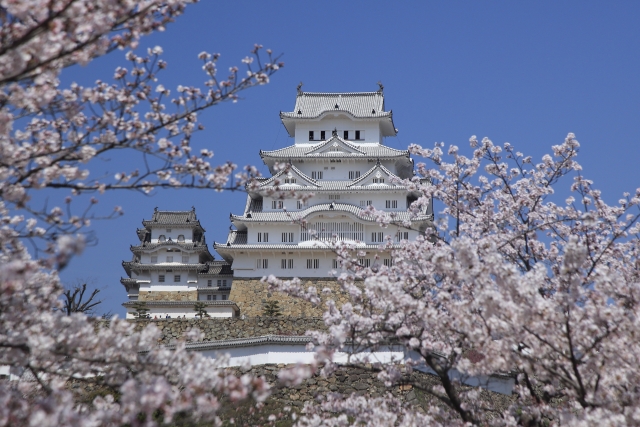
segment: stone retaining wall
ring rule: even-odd
[[[136,330],[140,330],[150,323],[155,324],[162,332],[161,344],[170,344],[178,339],[189,330],[195,327],[204,333],[204,341],[211,341],[235,338],[242,338],[257,337],[265,335],[304,335],[307,330],[327,330],[321,318],[305,317],[249,317],[244,319],[240,318],[189,319],[132,320],[136,325]]]
[[[324,302],[329,299],[333,299],[339,307],[348,301],[348,296],[343,292],[335,279],[319,278],[300,278],[305,287],[314,286],[317,290],[322,302],[317,307],[307,302],[279,292],[269,292],[266,283],[262,283],[259,278],[234,278],[229,299],[239,306],[241,315],[250,316],[262,316],[264,304],[268,301],[277,300],[283,316],[306,317],[321,317],[326,307]],[[332,292],[329,296],[321,293],[324,288],[330,288]]]

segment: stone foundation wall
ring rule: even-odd
[[[257,337],[265,335],[303,335],[309,330],[327,330],[322,318],[302,317],[250,317],[245,319],[239,318],[189,319],[131,320],[135,323],[137,332],[150,323],[155,324],[162,332],[161,344],[171,344],[193,328],[197,328],[204,333],[204,341],[210,341],[237,338]]]
[[[197,301],[197,291],[196,290],[192,291],[139,291],[138,301]]]
[[[266,283],[262,283],[259,278],[234,278],[229,299],[239,306],[241,315],[250,316],[260,316],[263,312],[264,305],[267,301],[278,300],[283,316],[306,317],[321,317],[326,307],[324,303],[329,299],[333,299],[339,307],[348,301],[348,296],[340,290],[340,286],[334,279],[320,278],[301,278],[304,287],[315,286],[322,302],[316,307],[307,302],[279,292],[269,292]],[[326,295],[321,292],[325,287],[332,290],[331,295]]]

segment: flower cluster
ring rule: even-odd
[[[472,156],[465,156],[453,145],[445,155],[440,144],[431,149],[410,146],[411,153],[428,159],[435,165],[418,164],[419,173],[434,184],[423,184],[415,179],[405,185],[416,185],[424,195],[414,205],[426,204],[432,198],[443,202],[446,221],[435,221],[433,230],[412,242],[404,242],[393,254],[393,266],[359,267],[353,248],[335,247],[343,268],[338,278],[351,300],[340,307],[330,300],[324,315],[328,333],[314,333],[315,349],[329,356],[336,351],[369,351],[395,342],[416,357],[398,364],[361,363],[361,368],[377,370],[380,379],[389,385],[407,383],[437,399],[431,410],[439,412],[433,421],[447,425],[637,425],[640,402],[638,362],[640,323],[637,313],[640,302],[639,242],[640,190],[624,196],[616,207],[608,205],[590,180],[584,178],[576,160],[579,144],[572,133],[537,164],[507,144],[496,146],[490,140],[471,138]],[[362,423],[400,425],[405,413],[374,400],[353,397],[348,400],[331,400],[308,407],[300,425],[345,425],[358,422],[354,407],[361,407]],[[493,375],[507,375],[516,381],[509,408],[498,408],[474,389],[461,387],[460,377],[489,378]],[[437,386],[424,384],[407,374],[420,365],[429,368],[441,381]],[[271,285],[312,301],[315,297],[297,283],[270,279]],[[562,201],[555,193],[565,181],[572,196]]]
[[[126,53],[127,67],[116,68],[112,83],[98,81],[89,88],[75,84],[62,88],[58,77],[65,67],[82,64],[116,49],[134,49],[142,35],[161,30],[182,12],[190,0],[27,0],[2,2],[0,20],[0,365],[12,375],[0,382],[0,425],[75,426],[153,426],[187,419],[216,421],[221,398],[232,402],[249,397],[260,403],[268,394],[268,386],[262,378],[230,375],[222,368],[225,358],[208,359],[187,350],[182,342],[174,350],[158,346],[159,332],[153,325],[136,334],[128,322],[116,319],[105,325],[82,314],[64,315],[59,298],[63,291],[56,273],[88,243],[82,233],[94,217],[90,210],[99,200],[99,195],[110,190],[133,190],[147,193],[160,187],[183,187],[216,189],[238,188],[258,173],[250,167],[234,176],[236,166],[230,163],[216,167],[210,164],[211,150],[191,151],[190,137],[202,127],[197,120],[199,111],[226,101],[236,101],[241,90],[268,83],[270,76],[283,66],[269,49],[262,55],[262,46],[254,46],[249,60],[245,60],[246,76],[233,66],[226,77],[218,76],[218,54],[200,53],[205,79],[203,87],[179,86],[174,96],[157,78],[167,64],[160,59],[162,48],[149,49],[146,54]],[[122,152],[140,156],[141,170],[117,170],[105,177],[93,178],[89,174],[94,159]],[[32,200],[33,192],[45,189],[63,189],[68,196],[52,206],[34,207]],[[95,400],[84,402],[73,395],[71,384],[101,388]],[[86,209],[76,214],[72,208],[74,196],[93,192]],[[33,258],[24,247],[25,241],[36,242]],[[109,217],[123,213],[117,206]]]

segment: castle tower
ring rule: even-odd
[[[184,317],[191,318],[195,316],[194,305],[197,300],[205,303],[208,314],[213,317],[233,317],[238,315],[239,310],[236,304],[228,300],[233,278],[233,272],[229,263],[215,260],[208,248],[205,239],[205,231],[197,218],[195,209],[188,211],[159,211],[156,207],[151,220],[142,221],[144,228],[137,230],[139,244],[129,247],[134,256],[131,261],[122,263],[128,277],[120,279],[128,294],[129,301],[123,304],[127,309],[127,318],[133,318],[134,305],[137,301],[144,302],[152,318],[156,317]]]
[[[214,244],[214,249],[233,267],[236,283],[241,279],[259,278],[270,273],[280,277],[327,278],[332,270],[339,269],[334,253],[323,243],[335,240],[353,242],[359,250],[367,254],[359,260],[363,266],[372,266],[376,263],[391,265],[391,256],[378,248],[389,236],[396,245],[403,240],[414,239],[432,225],[433,214],[431,205],[413,218],[406,210],[420,195],[398,181],[413,177],[413,162],[407,150],[399,150],[383,145],[384,138],[397,135],[391,111],[385,111],[383,87],[376,92],[348,93],[307,93],[298,88],[294,111],[280,113],[281,120],[295,144],[278,150],[260,152],[261,158],[272,174],[271,178],[260,178],[247,186],[248,193],[244,212],[238,215],[231,214],[230,219],[235,229],[230,232],[226,242]],[[393,224],[382,229],[373,218],[361,214],[370,205],[393,216]],[[306,203],[295,197],[281,197],[282,190],[292,190],[299,194],[315,193]],[[234,290],[231,297],[242,306],[236,299]]]

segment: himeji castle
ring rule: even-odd
[[[155,211],[151,219],[143,221],[144,228],[138,230],[139,244],[131,247],[133,259],[123,264],[128,277],[121,280],[128,293],[129,301],[124,304],[131,318],[135,301],[144,301],[152,316],[195,317],[194,302],[206,302],[208,314],[214,317],[260,316],[266,301],[276,299],[287,316],[321,316],[322,309],[280,294],[273,294],[261,279],[271,274],[283,278],[299,277],[310,286],[336,288],[335,275],[341,268],[331,244],[346,241],[357,249],[361,266],[392,265],[391,250],[405,240],[413,240],[433,225],[432,205],[410,214],[407,209],[421,194],[408,188],[401,180],[415,177],[413,163],[408,151],[384,146],[384,138],[396,136],[392,112],[385,110],[383,89],[373,92],[345,93],[304,93],[299,85],[294,110],[279,114],[282,122],[293,142],[291,146],[271,151],[259,151],[272,176],[248,182],[246,202],[242,214],[230,214],[231,230],[225,242],[214,242],[213,247],[225,261],[216,261],[205,244],[204,231],[194,211]],[[370,206],[393,217],[390,225],[382,229],[374,217],[363,214]],[[389,239],[393,243],[380,249]]]
[[[389,237],[397,244],[403,240],[414,239],[432,225],[432,207],[425,208],[419,215],[410,215],[406,208],[421,195],[402,184],[401,180],[414,177],[413,162],[407,150],[400,150],[384,145],[384,138],[397,136],[391,111],[385,111],[383,87],[374,92],[344,93],[304,93],[299,85],[294,110],[280,113],[282,122],[293,142],[291,146],[271,151],[260,151],[260,156],[272,175],[268,178],[261,178],[247,186],[248,193],[244,210],[241,214],[231,214],[230,219],[235,230],[230,231],[226,242],[214,243],[215,250],[231,264],[236,278],[257,278],[271,274],[281,277],[329,277],[331,271],[339,268],[335,255],[326,242],[350,241],[367,254],[359,261],[364,267],[373,266],[375,262],[391,265],[391,253],[381,253],[378,248]],[[361,214],[369,206],[388,212],[394,218],[389,228],[381,228],[374,218]],[[304,202],[298,197],[312,192],[315,196]],[[287,198],[281,195],[291,189],[297,196]],[[406,219],[410,221],[411,227],[400,226]]]

